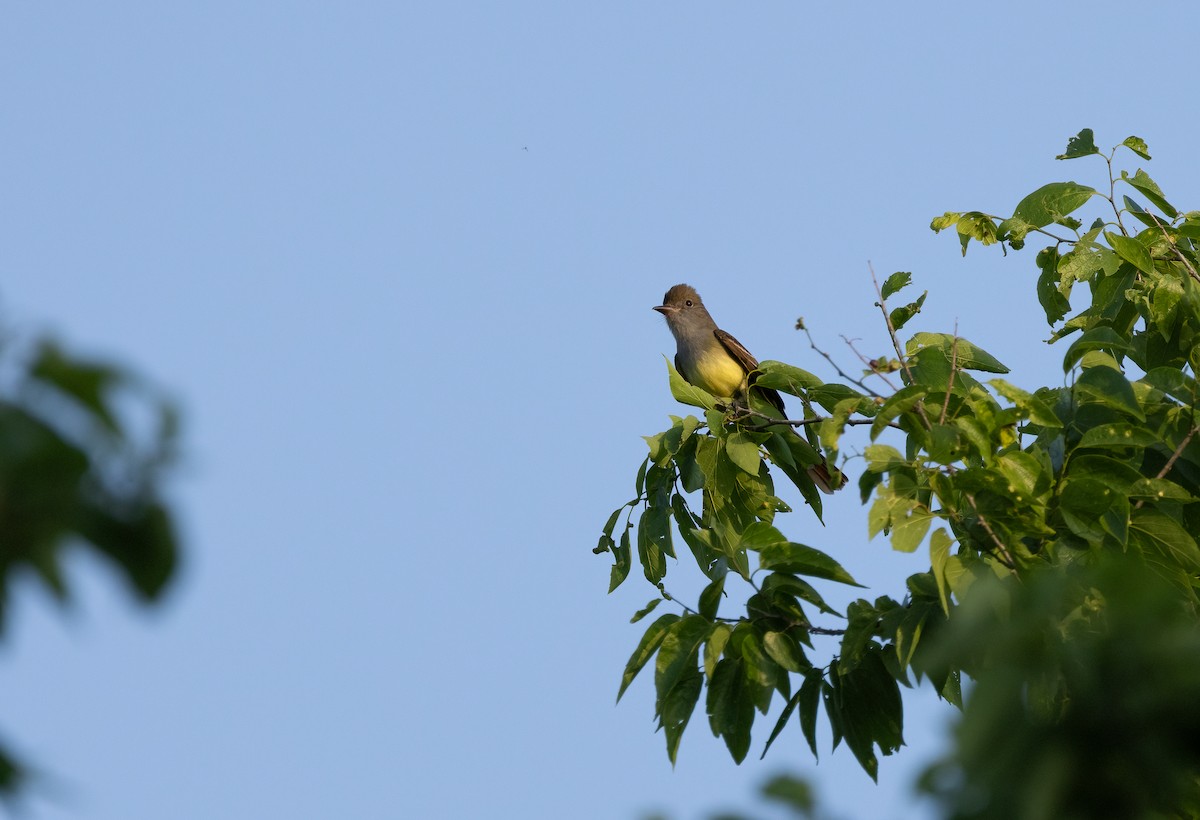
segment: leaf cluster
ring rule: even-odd
[[[846,383],[828,383],[789,365],[765,361],[757,382],[800,398],[804,417],[786,421],[832,463],[840,458],[848,434],[862,453],[858,495],[867,506],[867,536],[885,535],[897,551],[928,554],[928,569],[910,577],[902,594],[852,602],[844,613],[826,605],[810,582],[853,582],[825,552],[787,540],[774,519],[788,508],[773,492],[773,473],[791,478],[818,517],[820,509],[773,442],[776,429],[748,407],[726,407],[670,372],[675,398],[705,409],[704,417],[672,418],[672,428],[648,439],[650,453],[637,475],[637,497],[611,516],[596,550],[615,555],[610,589],[624,581],[631,568],[635,509],[639,564],[662,598],[674,524],[710,584],[697,603],[654,621],[626,667],[620,691],[655,657],[658,716],[674,762],[682,731],[704,688],[710,725],[738,762],[748,753],[752,725],[778,692],[784,704],[766,746],[795,718],[813,753],[820,704],[833,730],[874,778],[878,754],[891,754],[902,744],[902,687],[927,679],[947,702],[961,707],[964,676],[977,683],[963,721],[961,751],[930,776],[930,786],[960,817],[1099,816],[1066,812],[1087,770],[1079,761],[1102,758],[1110,769],[1126,754],[1117,740],[1102,748],[1091,735],[1102,715],[1095,676],[1111,661],[1128,704],[1163,696],[1168,704],[1200,696],[1195,675],[1173,672],[1160,682],[1135,677],[1130,656],[1154,665],[1193,652],[1183,633],[1196,628],[1200,566],[1200,420],[1196,415],[1200,358],[1200,212],[1177,209],[1144,170],[1114,171],[1118,148],[1148,161],[1146,143],[1132,136],[1104,155],[1084,129],[1058,158],[1102,157],[1108,168],[1107,191],[1072,182],[1052,182],[1027,195],[1006,218],[979,211],[949,212],[933,221],[934,231],[955,227],[964,252],[972,240],[1017,252],[1033,237],[1048,243],[1035,255],[1036,290],[1055,342],[1064,340],[1062,383],[1025,390],[1007,379],[1008,367],[956,332],[899,334],[922,309],[927,292],[896,308],[888,303],[913,285],[910,272],[895,273],[878,286],[877,307],[895,355],[867,358],[861,379],[837,368]],[[1197,779],[1190,751],[1159,776],[1121,777],[1105,797],[1132,812],[1188,803]],[[1016,804],[993,795],[1049,736],[1056,752]],[[751,587],[743,610],[722,619],[716,611],[731,577]],[[839,634],[840,646],[827,662],[813,657],[812,634]],[[1127,772],[1139,773],[1162,757],[1132,751]],[[1130,614],[1147,594],[1160,603],[1140,620]],[[1108,209],[1084,227],[1081,211],[1090,204]],[[1125,656],[1139,629],[1154,639]],[[1138,579],[1132,592],[1113,589],[1121,576]],[[819,626],[810,617],[837,618],[838,630]],[[1187,722],[1165,749],[1182,744]],[[694,514],[689,499],[699,492],[702,511]],[[1092,756],[1070,757],[1090,742]],[[1130,750],[1154,745],[1140,736]],[[613,536],[624,511],[625,530]]]

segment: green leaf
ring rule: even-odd
[[[725,450],[731,461],[746,473],[757,476],[761,466],[761,461],[759,445],[746,432],[736,431],[729,434],[725,441]]]
[[[885,281],[881,289],[881,297],[884,301],[911,283],[912,277],[911,272],[896,272],[889,276]]]
[[[789,721],[799,702],[802,693],[798,690],[789,700],[782,711],[765,745],[759,760],[764,759],[771,746],[775,740]]]
[[[767,714],[774,691],[788,676],[766,653],[757,632],[752,630],[746,630],[740,643],[744,671],[749,685],[749,693],[757,708],[763,715]]]
[[[1022,415],[1037,425],[1053,429],[1061,427],[1062,423],[1048,405],[1035,396],[1002,379],[992,379],[987,382],[997,393],[1014,404]]]
[[[1094,427],[1086,431],[1076,446],[1080,448],[1097,447],[1131,447],[1142,448],[1155,445],[1160,439],[1142,426],[1125,423],[1110,423]]]
[[[1121,373],[1107,367],[1093,367],[1082,372],[1075,384],[1074,389],[1078,400],[1095,402],[1126,413],[1144,422],[1145,417],[1130,384]]]
[[[1061,160],[1071,159],[1100,153],[1094,144],[1093,129],[1082,129],[1078,135],[1069,139],[1065,152],[1055,158]]]
[[[957,215],[956,228],[964,257],[971,238],[986,246],[994,244],[998,241],[998,232],[997,227],[992,218],[985,214],[978,212],[968,212]]]
[[[947,576],[947,568],[950,557],[950,549],[954,542],[945,529],[939,527],[933,534],[930,539],[931,570],[937,583],[939,599],[944,613],[949,617],[950,611],[950,587]]]
[[[723,593],[725,577],[724,575],[709,583],[699,596],[699,613],[704,617],[710,620],[716,618]]]
[[[645,478],[648,468],[652,461],[657,446],[655,442],[655,437],[643,437],[647,442],[651,451],[651,456],[643,460],[637,472],[635,482],[636,497],[641,498],[644,492],[644,484]]]
[[[885,472],[907,466],[909,462],[895,447],[883,444],[871,444],[864,449],[864,454],[870,471],[877,472]]]
[[[1112,248],[1120,257],[1131,264],[1141,272],[1153,275],[1154,271],[1153,260],[1146,246],[1136,239],[1124,236],[1107,230],[1104,235]]]
[[[732,634],[732,629],[729,625],[722,623],[716,623],[712,628],[705,644],[704,657],[704,666],[705,676],[711,680],[718,662]]]
[[[894,331],[898,331],[914,316],[919,313],[927,296],[928,291],[924,291],[918,299],[903,306],[895,308],[889,315],[890,322]]]
[[[648,507],[639,519],[638,532],[638,555],[645,576],[650,583],[657,584],[666,575],[665,552],[664,546],[668,549],[673,549],[670,545],[670,529],[667,510],[660,507]]]
[[[1070,479],[1063,484],[1059,499],[1059,509],[1069,529],[1076,535],[1094,544],[1101,544],[1106,534],[1112,535],[1122,546],[1127,539],[1127,521],[1129,514],[1129,506],[1127,498],[1102,482],[1084,477]]]
[[[835,661],[831,669],[830,680],[833,695],[826,698],[826,705],[830,718],[839,728],[847,744],[864,770],[876,781],[878,773],[878,762],[874,752],[876,745],[884,755],[890,755],[902,746],[902,704],[896,681],[888,671],[882,659],[882,651],[877,644],[871,644],[863,656],[862,662],[849,671],[842,669],[840,662]]]
[[[636,623],[652,612],[662,602],[663,598],[657,598],[648,602],[648,604],[642,609],[635,613],[635,615],[631,618],[630,623]]]
[[[1131,485],[1128,492],[1131,497],[1149,499],[1159,501],[1177,501],[1185,503],[1191,503],[1197,501],[1197,497],[1174,482],[1165,479],[1149,478],[1141,478]]]
[[[907,553],[915,551],[923,540],[934,518],[928,511],[914,506],[903,516],[893,516],[891,520],[891,536],[892,546],[894,550]]]
[[[1064,372],[1069,372],[1086,352],[1094,350],[1106,350],[1116,356],[1127,354],[1131,349],[1129,341],[1110,327],[1100,326],[1088,330],[1072,343],[1065,354],[1063,365]]]
[[[1148,228],[1156,228],[1162,225],[1162,220],[1154,216],[1142,207],[1138,202],[1127,195],[1123,195],[1122,200],[1127,210],[1131,214],[1140,222]]]
[[[681,403],[711,410],[715,407],[716,399],[710,394],[686,381],[671,362],[664,356],[669,372],[669,382],[672,396]]]
[[[1139,156],[1146,160],[1151,159],[1146,142],[1140,138],[1135,136],[1128,136],[1121,144],[1129,149]]]
[[[1178,211],[1166,200],[1165,196],[1159,187],[1143,170],[1139,169],[1131,178],[1124,170],[1121,175],[1122,179],[1140,192],[1166,215],[1169,219],[1174,220],[1178,215]]]
[[[609,593],[615,590],[627,577],[631,569],[632,561],[632,553],[630,533],[631,526],[627,525],[620,538],[619,546],[614,547],[614,564],[610,573]]]
[[[841,617],[841,613],[829,606],[812,585],[801,579],[785,573],[769,573],[762,583],[762,590],[769,595],[775,593],[789,595],[812,604],[824,613]]]
[[[942,216],[934,218],[931,222],[930,227],[935,233],[939,233],[943,230],[956,225],[962,216],[961,212],[945,212]]]
[[[1028,504],[1033,496],[1049,488],[1049,479],[1043,471],[1042,465],[1038,458],[1030,453],[1017,450],[1004,453],[997,458],[996,467],[1008,482],[1007,490],[1012,501],[1019,505]]]
[[[1146,373],[1142,381],[1167,394],[1185,403],[1196,403],[1200,396],[1200,386],[1195,379],[1175,367],[1157,367]]]
[[[750,732],[754,717],[754,705],[750,691],[751,684],[746,680],[743,661],[739,658],[726,657],[717,663],[708,688],[706,703],[706,708],[713,734],[723,738],[735,762],[740,763],[745,757],[750,747]]]
[[[782,391],[791,395],[803,396],[807,390],[819,387],[823,384],[820,379],[811,373],[800,368],[777,361],[767,360],[760,363],[755,383],[759,387],[768,388]]]
[[[1015,208],[1013,216],[1023,220],[1036,228],[1042,228],[1070,214],[1086,203],[1096,192],[1093,188],[1072,182],[1060,182],[1045,185],[1025,197]]]
[[[985,463],[990,463],[996,445],[992,443],[987,429],[975,416],[961,416],[954,419],[954,423]]]
[[[1130,540],[1138,544],[1144,552],[1156,554],[1190,575],[1200,572],[1200,550],[1193,536],[1189,533],[1174,519],[1155,509],[1147,507],[1134,510],[1130,524]]]
[[[814,669],[806,673],[803,683],[798,691],[801,729],[815,758],[819,757],[818,753],[815,730],[823,678],[821,671]]]
[[[872,441],[879,437],[897,417],[912,411],[924,398],[930,389],[924,384],[913,384],[902,388],[888,397],[878,409],[870,429],[870,436]]]
[[[659,709],[660,725],[664,731],[669,759],[672,765],[676,763],[678,748],[682,734],[688,723],[698,701],[703,684],[703,678],[695,667],[690,667],[665,697]]]
[[[698,669],[698,655],[700,647],[707,638],[713,625],[708,619],[698,615],[688,615],[669,626],[659,648],[656,663],[655,681],[657,697],[660,708],[673,688],[683,679]]]
[[[906,346],[907,355],[911,356],[925,348],[939,348],[949,360],[953,359],[959,368],[969,370],[996,373],[1008,373],[1009,369],[995,358],[966,339],[949,334],[920,332],[913,335]]]
[[[759,564],[761,569],[826,579],[853,586],[860,586],[846,570],[832,558],[816,549],[797,543],[787,542],[766,546],[759,550]]]
[[[1070,310],[1070,304],[1067,297],[1070,292],[1065,293],[1060,290],[1058,266],[1060,258],[1055,248],[1051,247],[1038,252],[1037,263],[1041,273],[1037,281],[1037,293],[1039,301],[1045,313],[1048,324],[1052,326],[1063,318]]]
[[[649,626],[626,665],[617,697],[617,702],[649,659],[658,651],[659,647],[665,638],[670,627],[680,620],[680,615],[669,613],[663,615]]]
[[[804,672],[813,666],[805,656],[802,649],[797,641],[785,633],[774,631],[767,631],[763,637],[762,645],[767,655],[781,667],[790,672]]]

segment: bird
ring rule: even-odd
[[[778,391],[753,384],[760,363],[733,335],[719,327],[708,311],[695,288],[686,284],[677,284],[666,291],[662,304],[652,307],[664,316],[676,343],[675,368],[687,382],[717,397],[743,403],[769,415],[786,420],[785,404]],[[808,478],[824,493],[830,494],[844,485],[844,476],[831,469],[823,457],[789,426],[777,425],[770,428],[782,440],[765,443],[778,465],[797,484],[797,470],[788,468],[788,460],[804,465]],[[787,447],[788,455],[781,453],[776,445],[781,443]]]

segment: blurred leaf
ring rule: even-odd
[[[106,393],[125,379],[121,372],[111,366],[84,362],[70,358],[52,341],[44,341],[40,344],[29,372],[33,378],[47,383],[75,399],[112,432],[119,432],[116,420],[105,399]]]
[[[803,818],[815,817],[816,801],[811,788],[805,780],[789,775],[778,775],[767,782],[762,791],[764,797],[787,806]]]

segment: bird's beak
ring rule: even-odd
[[[660,305],[658,306],[654,306],[652,309],[663,314],[664,316],[668,316],[677,311],[677,307],[666,305]]]

